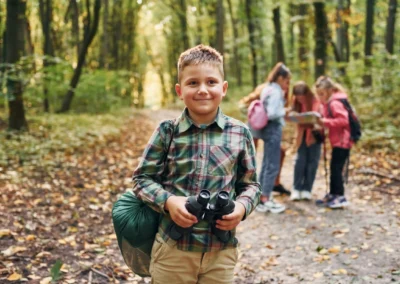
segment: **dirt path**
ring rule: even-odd
[[[370,192],[365,188],[352,184],[348,184],[346,193],[351,203],[350,207],[345,210],[338,210],[322,209],[315,206],[313,202],[293,202],[286,198],[275,197],[287,206],[286,212],[278,215],[254,212],[246,221],[241,223],[238,229],[238,237],[240,244],[240,259],[235,271],[235,283],[396,283],[400,283],[400,215],[399,200],[392,201],[385,196],[379,200],[372,200]],[[285,162],[281,178],[284,185],[290,189],[293,177],[294,154],[288,156]],[[325,194],[325,180],[321,162],[313,192],[314,199],[319,198]],[[262,145],[258,152],[257,161],[260,166],[262,158]],[[163,116],[159,113],[157,119]]]
[[[118,195],[131,185],[130,178],[146,143],[154,128],[160,120],[177,117],[181,111],[166,110],[152,111],[136,111],[122,131],[120,137],[94,145],[77,153],[65,155],[65,159],[48,168],[34,167],[9,170],[0,172],[0,189],[2,193],[0,201],[0,283],[50,283],[50,272],[59,261],[62,265],[59,283],[149,283],[150,279],[133,275],[124,263],[117,245],[111,219],[111,208]],[[398,196],[372,193],[367,186],[348,185],[347,193],[352,204],[348,209],[335,211],[316,208],[313,202],[291,202],[286,199],[281,200],[288,208],[285,213],[278,215],[254,213],[238,227],[238,237],[240,244],[240,258],[236,268],[235,283],[400,283],[400,213]],[[282,180],[285,186],[290,187],[293,168],[293,155],[289,154],[284,166]],[[314,197],[324,195],[324,180],[320,172],[314,188]],[[263,149],[259,149],[258,163]]]

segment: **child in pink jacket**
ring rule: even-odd
[[[338,99],[347,99],[347,95],[341,86],[328,77],[320,76],[315,83],[316,91],[323,105],[323,118],[318,122],[323,126],[329,130],[329,140],[332,147],[332,156],[330,164],[330,192],[323,199],[315,201],[318,206],[324,206],[332,208],[341,208],[350,205],[344,195],[344,183],[342,173],[345,164],[349,157],[350,150],[354,142],[350,138],[351,136],[349,120],[349,114],[342,102]]]

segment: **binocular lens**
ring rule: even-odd
[[[222,191],[218,193],[217,201],[217,205],[220,206],[224,206],[228,204],[229,200],[229,195],[226,191]]]
[[[207,190],[202,190],[199,195],[198,198],[198,202],[203,205],[205,205],[209,202],[210,198],[210,192]]]

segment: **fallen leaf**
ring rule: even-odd
[[[275,235],[271,235],[270,238],[272,240],[279,240],[279,236]]]
[[[3,251],[2,252],[3,255],[7,257],[10,256],[11,256],[19,252],[25,251],[28,249],[25,247],[16,246],[12,246],[7,249]]]
[[[0,229],[0,238],[7,236],[11,236],[11,230],[7,229]]]
[[[22,277],[22,275],[15,272],[14,273],[10,275],[7,279],[7,280],[12,281],[16,281],[21,279]]]
[[[47,278],[43,278],[40,282],[40,284],[47,284],[51,283],[52,279],[51,277],[45,277]]]
[[[347,275],[347,270],[343,269],[337,269],[339,270],[335,270],[331,273],[334,275]]]
[[[355,254],[350,257],[353,259],[357,259],[359,257],[357,256],[359,255]]]
[[[321,272],[318,272],[314,274],[313,277],[316,278],[320,278],[324,276],[325,275]]]
[[[335,246],[333,247],[328,249],[328,252],[331,253],[335,253],[335,254],[340,252],[341,249],[340,246]]]

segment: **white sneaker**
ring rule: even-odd
[[[295,189],[293,189],[291,193],[290,200],[295,201],[300,200],[301,198],[301,192]]]
[[[268,211],[272,213],[277,214],[282,212],[285,211],[286,207],[282,204],[276,202],[272,199],[262,204],[266,207],[266,211]]]
[[[311,192],[307,191],[302,191],[301,194],[301,199],[306,200],[310,200],[312,199],[312,195]]]
[[[264,213],[268,211],[267,207],[263,204],[261,203],[254,209],[258,212]]]

